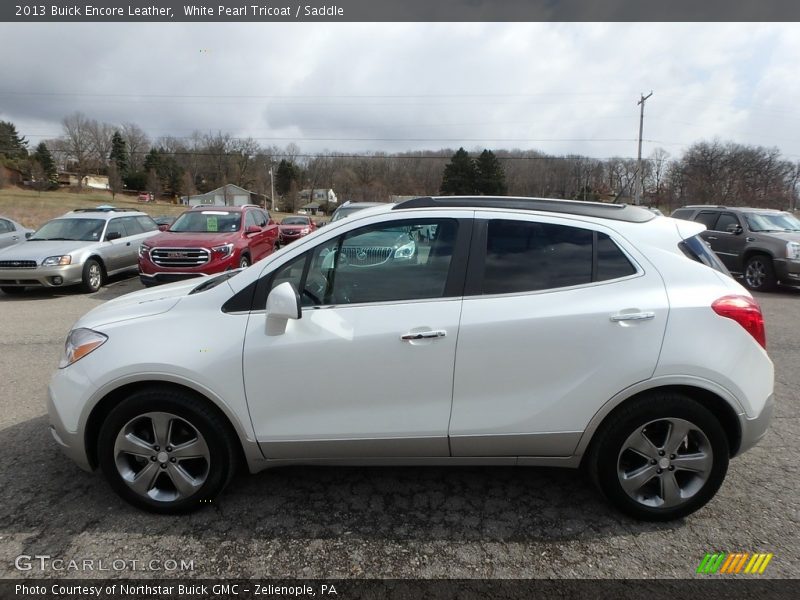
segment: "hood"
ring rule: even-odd
[[[800,232],[790,231],[772,231],[768,232],[752,232],[756,234],[766,235],[790,242],[795,242],[800,243]]]
[[[210,233],[194,232],[176,232],[166,231],[155,235],[147,239],[146,244],[151,247],[189,248],[196,247],[210,248],[216,246],[235,241],[240,236],[241,232]]]
[[[290,231],[306,229],[311,229],[311,225],[288,224],[286,225],[281,224],[279,227],[282,230],[286,230]]]
[[[52,256],[57,256],[70,254],[90,246],[97,245],[99,242],[87,241],[34,241],[26,240],[10,247],[0,250],[0,260],[35,260],[39,266],[45,258]]]
[[[165,313],[173,308],[185,296],[193,289],[202,283],[205,278],[194,278],[187,280],[130,293],[111,300],[97,307],[86,314],[75,324],[73,328],[81,327],[94,328],[121,321]]]
[[[358,235],[355,242],[358,247],[386,247],[395,248],[407,244],[413,240],[409,234],[403,232],[391,231],[374,231],[372,232]],[[346,240],[344,245],[347,247],[352,243],[352,240]]]

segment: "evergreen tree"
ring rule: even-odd
[[[37,147],[33,155],[33,159],[38,164],[41,169],[39,175],[43,180],[39,189],[55,189],[58,185],[58,177],[55,162],[45,142],[41,142]]]
[[[453,156],[450,163],[445,168],[440,190],[443,195],[467,195],[474,194],[476,190],[477,170],[474,162],[462,146]]]
[[[152,148],[148,153],[145,158],[144,164],[144,168],[145,172],[156,171],[159,169],[161,161],[161,156],[159,151],[154,148]]]
[[[119,132],[115,131],[112,137],[112,147],[109,158],[111,162],[115,163],[118,176],[123,177],[128,174],[128,157],[127,144]]]
[[[15,160],[27,158],[28,154],[27,147],[28,141],[23,137],[19,136],[13,123],[4,121],[0,121],[0,155],[4,155],[5,159]]]
[[[293,180],[296,183],[299,178],[299,169],[292,162],[282,159],[280,162],[275,174],[275,191],[280,196],[284,196],[290,192]]]
[[[492,151],[484,149],[476,161],[475,166],[477,174],[477,180],[476,191],[481,194],[486,195],[505,195],[507,192],[507,186],[505,180],[505,174],[500,162]]]

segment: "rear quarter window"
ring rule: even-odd
[[[698,236],[693,236],[682,241],[678,245],[681,251],[690,259],[703,264],[717,271],[730,276],[730,272],[728,270],[704,240]]]

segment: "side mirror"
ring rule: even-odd
[[[729,233],[737,235],[742,233],[743,229],[741,225],[737,224],[730,224],[729,226],[728,224],[726,231]]]
[[[257,226],[253,225],[251,225],[246,227],[245,231],[246,235],[259,233],[263,230]]]
[[[25,234],[25,238],[28,239],[33,235],[33,232],[26,232]]]
[[[166,231],[169,229],[170,225],[166,224],[160,224],[162,225],[158,225],[158,230],[161,231]]]
[[[276,287],[269,293],[266,304],[266,334],[270,336],[284,335],[289,319],[297,320],[302,317],[301,301],[299,293],[293,285],[289,282],[284,282]]]
[[[320,228],[324,226],[325,224],[325,222],[323,221],[317,221],[315,224],[317,228]]]
[[[112,231],[114,232],[109,232],[106,236],[106,241],[111,241],[122,238],[122,234],[118,231]]]

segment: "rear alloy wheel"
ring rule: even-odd
[[[97,292],[101,288],[103,281],[103,271],[99,262],[94,259],[88,259],[84,265],[82,276],[82,285],[84,292],[91,293]]]
[[[131,504],[152,512],[165,513],[178,513],[191,511],[213,500],[225,486],[234,472],[236,452],[227,424],[217,414],[188,393],[171,389],[151,389],[134,393],[111,411],[101,428],[98,443],[98,460],[107,479],[116,492]]]
[[[589,467],[600,490],[618,509],[638,519],[653,521],[663,521],[683,517],[702,507],[716,494],[727,472],[729,452],[725,433],[716,418],[704,407],[681,394],[665,393],[635,401],[615,414],[599,433],[589,457]]]
[[[249,257],[246,255],[242,255],[239,262],[239,268],[244,269],[245,269],[250,266],[251,263]]]
[[[6,294],[11,295],[17,295],[22,293],[25,291],[25,287],[2,286],[0,290]]]
[[[744,280],[747,287],[754,291],[769,291],[775,288],[777,282],[771,258],[765,255],[756,255],[748,259],[745,267],[744,276]]]

